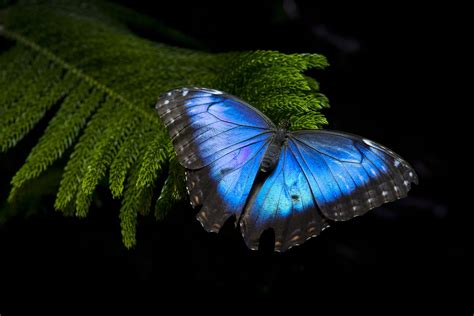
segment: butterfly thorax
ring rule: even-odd
[[[262,161],[260,165],[260,171],[266,173],[271,172],[275,167],[279,159],[282,148],[286,141],[287,137],[287,131],[286,126],[281,127],[279,126],[271,140],[269,145],[264,154]]]

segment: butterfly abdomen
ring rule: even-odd
[[[260,171],[266,173],[272,171],[278,163],[283,144],[286,140],[286,130],[282,129],[278,129],[272,140],[271,140],[270,144],[265,152],[264,156],[260,165]]]

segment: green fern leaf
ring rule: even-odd
[[[115,198],[121,197],[124,189],[124,184],[129,170],[137,161],[142,153],[144,153],[141,160],[148,162],[153,161],[154,157],[150,157],[149,150],[144,150],[144,147],[154,143],[158,140],[164,139],[157,136],[162,132],[158,127],[159,126],[146,121],[138,125],[131,135],[128,136],[120,150],[114,159],[110,168],[110,173],[109,180],[112,193]],[[140,182],[140,175],[137,181]]]
[[[153,185],[160,174],[164,166],[169,159],[172,148],[171,142],[167,142],[163,143],[162,139],[166,138],[166,136],[156,137],[158,135],[154,135],[155,137],[149,143],[144,153],[140,166],[137,182],[137,186],[141,188],[146,187]]]
[[[55,208],[69,215],[87,216],[97,186],[107,183],[114,198],[123,198],[120,215],[123,238],[127,247],[134,247],[137,218],[138,214],[147,214],[153,203],[153,195],[161,176],[166,177],[155,202],[155,216],[159,219],[166,215],[174,204],[185,197],[184,171],[177,161],[169,137],[153,109],[158,96],[169,89],[189,85],[203,86],[223,90],[238,96],[260,109],[276,122],[289,116],[294,128],[318,128],[327,123],[320,110],[328,106],[328,100],[319,91],[318,82],[302,73],[310,69],[321,69],[327,66],[326,58],[317,54],[294,54],[288,55],[273,51],[237,52],[214,54],[170,46],[140,38],[127,29],[127,23],[141,23],[181,42],[195,47],[199,46],[195,41],[152,20],[115,5],[103,2],[49,0],[37,2],[23,2],[9,6],[0,13],[0,41],[7,41],[9,48],[0,52],[0,150],[5,151],[14,146],[46,116],[51,118],[46,129],[20,169],[13,178],[9,200],[13,201],[30,181],[38,177],[56,161],[70,152],[55,201]]]
[[[155,206],[155,217],[158,219],[163,219],[170,210],[172,206],[184,196],[186,192],[185,182],[184,171],[178,162],[176,156],[172,153],[170,160],[170,165],[169,176],[165,182]]]

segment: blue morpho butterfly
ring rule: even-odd
[[[308,130],[288,131],[288,123],[284,122],[277,127],[260,111],[235,97],[220,91],[204,88],[180,88],[163,94],[156,106],[159,115],[170,133],[179,163],[187,169],[187,185],[192,207],[203,205],[196,217],[207,231],[218,232],[229,217],[235,216],[247,245],[250,249],[256,249],[263,231],[272,227],[275,235],[275,251],[284,251],[317,235],[329,225],[329,221],[344,221],[363,214],[381,204],[405,197],[411,186],[411,182],[417,183],[417,177],[412,167],[394,152],[374,142],[358,136],[337,131],[321,130]]]

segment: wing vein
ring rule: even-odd
[[[312,173],[311,172],[311,176],[318,187],[321,194],[325,201],[326,202],[327,202],[326,198],[323,193],[323,192],[319,183]],[[300,157],[309,169],[308,163],[306,161],[300,150],[300,149],[296,143],[294,143]],[[308,183],[310,183],[305,171],[298,159],[296,159],[295,159],[298,164],[303,172],[304,175]],[[317,202],[314,192],[312,192],[311,185],[310,187],[315,203],[317,203]],[[296,158],[296,154],[293,151],[291,147],[290,146],[290,151],[294,154],[295,158]]]
[[[263,130],[268,130],[268,131],[272,130],[267,127],[261,127],[249,125],[236,123],[234,122],[225,120],[218,117],[208,111],[207,112],[208,114],[214,117],[219,120],[219,121],[224,122],[231,124],[240,125],[238,126],[246,127]]]
[[[222,148],[217,151],[214,152],[210,155],[214,155],[223,151],[224,150],[239,144],[249,141],[258,137],[265,134],[270,133],[269,131],[267,132],[263,132],[246,139],[240,141],[236,143],[229,145],[226,147]],[[242,148],[255,144],[263,140],[259,140],[236,148],[236,150]],[[234,150],[230,152],[229,153],[236,151]],[[206,158],[210,156],[207,156],[203,158]]]

